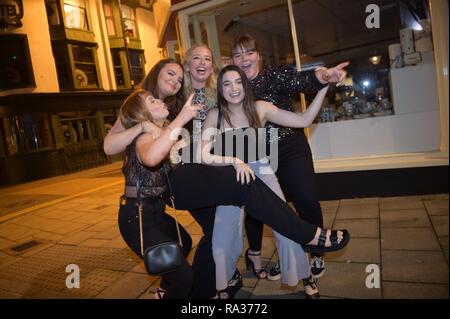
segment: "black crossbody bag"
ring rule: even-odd
[[[160,276],[175,271],[184,263],[185,259],[182,249],[182,244],[180,231],[177,219],[177,212],[175,207],[175,203],[170,182],[168,176],[166,168],[164,169],[168,185],[172,207],[174,210],[174,214],[177,228],[178,242],[172,241],[163,242],[147,247],[144,251],[143,226],[142,219],[143,205],[140,194],[140,180],[138,175],[136,181],[137,203],[139,215],[139,220],[140,240],[141,252],[147,272],[151,275]]]

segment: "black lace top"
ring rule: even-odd
[[[299,93],[314,93],[326,86],[318,81],[313,70],[300,72],[286,65],[276,67],[267,67],[256,77],[250,81],[254,91],[255,100],[262,100],[267,101],[284,110],[292,111],[291,99]],[[278,128],[278,139],[281,140],[286,136],[292,134],[297,131],[303,131],[300,129],[286,128],[273,123],[267,122],[265,128]]]
[[[140,134],[127,147],[125,153],[126,156],[124,162],[122,170],[125,177],[125,187],[136,187],[136,177],[139,176],[140,180],[141,197],[158,196],[165,192],[167,188],[167,180],[164,171],[166,169],[168,173],[171,167],[169,161],[163,161],[159,166],[150,168],[146,167],[139,162],[136,151],[136,142]]]

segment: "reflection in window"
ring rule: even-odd
[[[72,51],[75,68],[74,73],[75,87],[79,88],[86,87],[98,87],[98,83],[97,72],[95,62],[94,52],[94,48],[85,46],[72,46]]]
[[[119,87],[123,87],[125,86],[125,82],[123,69],[121,59],[120,52],[118,51],[112,51],[113,64],[116,81],[116,85]]]
[[[139,52],[135,52],[131,51],[129,53],[130,58],[131,72],[131,77],[134,81],[136,84],[142,81],[144,76],[144,63],[145,65],[143,53]]]
[[[104,6],[104,11],[105,19],[108,35],[109,36],[116,36],[116,29],[114,21],[114,17],[112,7],[112,3],[110,2],[106,2],[102,5]]]
[[[46,0],[46,8],[48,19],[50,25],[60,25],[60,19],[57,2],[56,0]]]
[[[20,153],[26,153],[43,149],[48,148],[52,146],[52,137],[48,119],[45,113],[37,113],[35,114],[26,114],[18,116],[11,116],[6,118],[2,118],[1,121],[2,132],[5,138],[7,155],[12,155]]]
[[[64,0],[64,4],[65,24],[67,28],[80,29],[84,30],[88,30],[85,0]]]
[[[137,37],[135,21],[134,12],[132,8],[126,5],[121,5],[122,11],[122,15],[124,27],[124,32],[125,36],[132,38],[136,38]]]

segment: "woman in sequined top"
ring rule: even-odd
[[[192,122],[188,124],[187,128],[195,134],[199,134],[201,131],[202,124],[210,110],[216,107],[217,103],[217,95],[216,91],[217,87],[216,75],[217,71],[210,48],[204,44],[196,44],[186,51],[183,62],[184,72],[184,96],[187,97],[194,92],[193,103],[202,106],[201,110]],[[195,210],[189,210],[190,213],[201,227],[203,235],[197,247],[194,257],[192,265],[194,276],[194,282],[190,297],[194,299],[200,299],[211,298],[216,294],[215,283],[215,265],[212,254],[212,238],[215,213],[215,207]],[[193,148],[184,147],[182,151],[186,151],[193,153]]]
[[[276,67],[269,66],[262,71],[260,61],[260,56],[255,39],[248,35],[244,35],[235,39],[232,48],[233,62],[245,72],[251,83],[256,100],[264,100],[272,103],[281,109],[293,111],[291,99],[301,93],[315,93],[329,83],[336,83],[341,86],[344,82],[346,77],[345,68],[349,63],[343,63],[331,69],[321,68],[314,71],[297,72],[287,65]],[[278,143],[278,168],[276,174],[286,197],[291,200],[298,214],[305,220],[319,227],[323,227],[323,217],[316,190],[315,175],[310,147],[303,130],[278,125],[268,122],[266,128],[278,128],[278,134],[269,134],[268,141]],[[246,217],[245,224],[251,254],[257,255],[261,250],[263,229],[263,225],[250,217]],[[325,268],[322,255],[312,256],[311,269],[313,276],[320,277],[323,273]],[[268,278],[275,281],[281,277],[278,265],[270,270]],[[254,257],[255,267],[261,268],[261,258]]]

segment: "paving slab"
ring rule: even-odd
[[[407,282],[438,283],[448,284],[448,264],[442,252],[438,251],[394,251],[382,251],[382,270],[383,280]]]
[[[334,229],[347,229],[350,233],[351,238],[379,238],[379,224],[378,219],[361,219],[357,220],[336,220],[334,224]]]
[[[383,281],[383,297],[387,299],[449,299],[449,286],[444,284],[435,284],[413,283],[391,282]]]
[[[380,213],[380,223],[381,227],[431,227],[430,221],[425,209],[411,209],[409,210],[382,210]]]
[[[446,216],[431,216],[432,223],[436,233],[439,236],[448,236],[449,234],[449,219],[448,215]]]
[[[424,206],[423,202],[420,197],[416,196],[406,196],[402,197],[398,197],[380,198],[380,203],[379,201],[380,209],[381,210],[405,209],[411,209],[424,208]]]
[[[430,227],[426,228],[389,228],[385,227],[381,229],[381,248],[384,250],[388,249],[391,250],[440,250],[440,247],[436,237],[433,231]]]
[[[349,243],[345,248],[340,251],[331,253],[327,253],[325,258],[326,262],[331,261],[341,261],[348,262],[346,261],[365,263],[374,263],[379,264],[381,256],[380,253],[380,243],[378,239],[360,238],[352,238]]]
[[[449,202],[448,197],[447,199],[435,200],[424,200],[423,202],[429,214],[429,215],[433,216],[438,215],[449,215]]]
[[[321,295],[331,296],[335,297],[352,298],[375,299],[381,298],[381,289],[374,288],[370,289],[366,287],[366,279],[369,273],[365,271],[368,264],[364,263],[353,263],[331,262],[327,262],[327,269],[325,275],[319,279],[318,284]]]
[[[345,206],[341,205],[337,211],[336,220],[344,219],[373,219],[379,217],[379,211],[378,204],[357,204],[353,205],[349,205]]]

